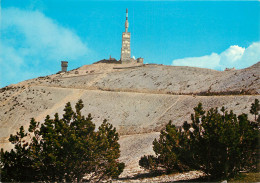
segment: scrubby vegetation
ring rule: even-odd
[[[161,131],[160,138],[153,141],[153,149],[156,155],[156,156],[149,155],[141,157],[139,164],[140,166],[153,172],[160,170],[166,171],[168,173],[176,171],[180,172],[190,170],[201,170],[207,174],[209,178],[213,179],[220,178],[228,178],[233,177],[243,170],[250,171],[259,170],[259,115],[257,119],[259,108],[259,102],[257,98],[251,107],[250,113],[254,115],[256,121],[250,121],[247,114],[241,114],[237,116],[233,111],[227,111],[223,106],[220,110],[217,108],[212,108],[208,111],[205,111],[200,103],[194,108],[194,112],[191,116],[192,123],[190,124],[185,121],[181,127],[174,126],[171,121],[167,124],[165,129]]]
[[[259,182],[260,178],[260,173],[258,172],[252,172],[248,173],[241,173],[237,175],[233,178],[227,181],[230,183],[248,183]]]
[[[95,132],[95,125],[92,121],[91,114],[86,117],[81,114],[81,110],[84,106],[82,100],[79,100],[75,107],[77,111],[73,111],[70,102],[65,105],[63,118],[59,119],[58,113],[53,120],[48,115],[42,125],[32,119],[27,133],[22,125],[19,131],[14,135],[10,135],[9,141],[14,144],[14,148],[10,152],[1,150],[1,181],[5,182],[14,181],[24,181],[28,182],[35,181],[58,182],[68,182],[83,181],[85,175],[87,180],[93,180],[97,181],[110,178],[117,178],[124,168],[124,163],[117,162],[120,155],[119,144],[118,142],[119,138],[115,128],[105,120],[101,126]]]

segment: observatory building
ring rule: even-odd
[[[125,28],[125,32],[123,32],[122,36],[122,40],[121,57],[121,62],[123,63],[127,63],[131,61],[130,58],[131,60],[131,56],[130,39],[130,32],[128,32],[129,23],[128,20],[128,9],[126,9],[126,15]]]
[[[131,52],[130,43],[130,39],[131,35],[129,31],[128,33],[129,22],[128,21],[128,9],[126,9],[126,15],[125,28],[125,32],[123,32],[122,37],[122,44],[121,53],[121,57],[120,59],[122,64],[139,63],[143,63],[143,58],[139,58],[136,60],[133,58],[131,58]]]
[[[110,59],[105,59],[95,62],[94,64],[102,63],[113,64],[130,64],[132,68],[132,66],[137,65],[139,66],[143,64],[143,58],[140,57],[136,59],[133,56],[131,59],[131,50],[130,45],[131,35],[129,31],[128,30],[129,26],[128,17],[128,9],[126,9],[126,15],[125,26],[125,30],[122,34],[122,40],[121,55],[120,60],[116,60],[116,59],[111,57],[111,54],[109,58]],[[63,67],[62,66],[62,71],[63,71],[67,70]],[[66,63],[63,65],[66,66]],[[124,65],[123,67],[125,67]]]

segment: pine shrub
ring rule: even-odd
[[[220,110],[217,108],[212,108],[208,111],[204,110],[200,102],[197,107],[194,108],[194,114],[191,115],[191,123],[184,122],[182,126],[176,127],[171,121],[167,124],[165,129],[161,131],[159,139],[155,139],[153,142],[153,149],[156,155],[154,156],[142,156],[138,164],[142,167],[151,171],[162,169],[169,173],[176,171],[180,172],[190,170],[201,170],[213,179],[218,178],[225,178],[232,177],[242,170],[257,170],[257,164],[259,164],[259,145],[258,141],[259,137],[259,124],[255,121],[250,121],[247,114],[241,114],[238,116],[231,111],[228,112],[223,106]],[[259,110],[259,103],[255,102],[250,112],[255,115],[257,115]]]
[[[124,168],[124,163],[117,162],[120,155],[119,145],[118,141],[119,137],[115,128],[105,120],[96,132],[95,127],[90,114],[86,117],[81,114],[81,111],[84,106],[82,100],[79,100],[75,107],[77,111],[73,111],[70,103],[66,104],[63,117],[60,120],[57,112],[53,120],[48,115],[42,124],[32,119],[27,134],[22,125],[20,129],[15,135],[10,135],[9,141],[14,144],[14,148],[10,151],[5,151],[1,148],[1,181],[6,182],[14,181],[23,182],[35,181],[54,182],[67,182],[84,181],[83,177],[87,175],[88,179],[97,181],[112,178],[117,178]]]

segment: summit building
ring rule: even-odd
[[[128,9],[126,9],[126,15],[125,28],[125,32],[123,32],[122,37],[122,44],[121,53],[121,57],[120,59],[122,64],[140,63],[143,63],[143,58],[139,58],[136,60],[133,58],[131,58],[131,52],[130,43],[130,39],[131,35],[129,31],[128,33],[129,22],[128,21]]]
[[[130,40],[130,36],[131,36],[130,32],[128,32],[129,23],[128,20],[128,9],[126,9],[126,15],[125,28],[125,32],[123,32],[122,36],[122,40],[121,57],[121,62],[123,63],[127,63],[131,61],[131,55]]]

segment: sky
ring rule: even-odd
[[[0,28],[1,32],[0,39],[0,88],[8,85],[17,83],[24,80],[56,73],[61,69],[61,61],[69,61],[68,71],[103,59],[108,59],[110,55],[119,60],[124,28],[126,7],[128,8],[129,32],[131,32],[131,56],[144,58],[144,63],[152,63],[177,66],[190,66],[221,70],[234,67],[238,69],[246,68],[260,61],[260,1],[147,1],[125,1],[117,1],[57,0],[0,0],[1,4]]]

